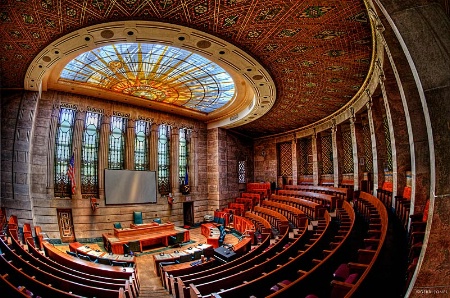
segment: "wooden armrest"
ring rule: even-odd
[[[302,270],[298,270],[297,273],[299,277],[300,277],[308,273],[307,271]]]
[[[340,281],[336,280],[332,280],[331,282],[331,286],[334,287],[338,287],[347,288],[349,290],[355,285],[347,283]]]
[[[364,244],[377,244],[378,246],[380,239],[364,239],[363,242],[364,240]]]
[[[352,270],[359,272],[362,272],[367,269],[368,265],[366,264],[357,263],[353,262],[349,262],[348,265],[351,271]]]

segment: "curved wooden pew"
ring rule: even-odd
[[[342,202],[343,200],[336,196],[320,193],[304,191],[288,190],[282,190],[278,191],[279,196],[280,195],[284,195],[294,197],[301,198],[313,201],[321,204],[331,211],[335,209],[336,207],[340,207],[342,206]]]
[[[242,262],[237,263],[233,261],[233,266],[229,266],[226,268],[220,268],[223,270],[216,270],[214,273],[204,274],[202,276],[194,275],[182,277],[182,276],[177,279],[179,297],[190,297],[189,290],[190,292],[190,284],[194,283],[196,284],[207,283],[213,280],[220,279],[221,277],[230,275],[257,266],[269,258],[272,258],[280,252],[283,251],[283,247],[290,242],[289,236],[289,232],[287,230],[274,244],[267,247],[264,251],[257,255],[255,255],[251,258],[247,258]],[[302,241],[302,237],[298,237],[298,242]],[[306,227],[303,229],[306,230]]]
[[[33,266],[31,269],[38,268],[38,270],[43,272],[43,275],[49,274],[57,278],[74,283],[83,287],[84,285],[89,286],[87,293],[91,293],[104,292],[97,289],[115,290],[119,290],[122,287],[127,294],[127,297],[133,297],[128,280],[120,280],[120,283],[106,282],[79,276],[78,274],[72,274],[62,270],[55,268],[44,262],[32,256],[23,249],[15,249],[19,247],[17,241],[13,239],[11,246],[16,248],[12,248],[4,242],[4,240],[0,238],[0,250],[11,260],[15,260],[22,264],[22,262],[27,263],[21,267],[26,269],[28,265]],[[103,296],[110,295],[113,293],[105,292]],[[28,273],[32,272],[25,269],[24,269]],[[102,293],[98,294],[102,295]]]
[[[265,207],[276,211],[282,214],[288,218],[288,219],[295,227],[299,227],[304,225],[304,223],[308,221],[308,219],[305,213],[301,210],[295,207],[281,203],[280,203],[273,201],[267,200],[263,200],[261,204],[262,207]]]
[[[279,290],[269,295],[268,297],[305,297],[312,290],[317,290],[323,288],[327,288],[330,282],[330,278],[336,264],[340,263],[343,258],[347,258],[348,248],[355,222],[355,213],[351,205],[345,201],[342,207],[336,210],[336,215],[339,220],[339,229],[328,243],[328,248],[322,250],[321,257],[315,257],[312,261],[312,267],[307,270],[302,269],[296,273],[298,278],[288,271],[283,277],[280,269],[278,284],[283,280],[290,280],[289,284],[281,286]]]
[[[325,186],[303,185],[285,185],[285,189],[288,190],[297,190],[313,192],[323,193],[331,195],[336,196],[343,200],[349,200],[353,198],[350,195],[350,191],[348,188],[340,187]]]
[[[19,267],[17,267],[4,256],[4,254],[0,254],[0,266],[1,274],[3,275],[7,274],[8,281],[12,284],[18,286],[23,286],[33,292],[36,296],[47,297],[83,297],[69,292],[58,289],[37,279],[30,276]]]
[[[176,292],[171,294],[177,297],[184,297],[184,293],[189,293],[189,287],[184,284],[183,280],[187,281],[188,280],[194,278],[199,278],[204,276],[208,276],[227,269],[237,265],[264,255],[270,253],[271,247],[269,250],[270,242],[270,234],[266,233],[267,234],[262,234],[262,242],[255,248],[248,253],[230,262],[219,265],[207,270],[203,270],[199,272],[194,269],[185,268],[187,272],[175,272],[167,276],[169,280],[171,290]],[[281,243],[283,241],[278,241]]]
[[[11,283],[9,279],[9,275],[6,273],[4,274],[0,274],[0,288],[2,292],[2,294],[6,296],[7,297],[31,297],[33,296],[27,294],[25,290],[27,288],[23,287],[19,289],[20,286],[16,286]]]
[[[133,285],[133,288],[137,289],[138,293],[140,287],[139,282],[137,268],[114,266],[110,266],[86,261],[67,255],[69,254],[64,253],[57,249],[51,244],[44,240],[43,245],[46,256],[55,261],[67,267],[73,268],[73,269],[91,274],[92,275],[97,275],[105,277],[123,279],[129,279]]]
[[[364,269],[361,275],[356,283],[352,284],[339,282],[333,282],[333,293],[334,297],[348,297],[362,295],[358,292],[362,287],[366,278],[374,266],[381,251],[387,234],[388,224],[388,214],[384,203],[369,193],[361,192],[356,202],[356,207],[358,211],[360,211],[369,223],[369,229],[368,233],[369,239],[364,239],[365,243],[372,246],[372,251],[369,255],[364,252],[362,255],[362,249],[359,250],[359,263]]]
[[[271,224],[264,218],[250,211],[248,211],[245,213],[245,217],[249,219],[254,223],[256,230],[263,234],[263,233],[267,233],[271,234],[272,232]]]
[[[276,227],[280,233],[284,234],[285,230],[289,230],[289,222],[287,218],[283,215],[277,211],[271,210],[271,209],[259,206],[256,206],[253,212],[261,216],[270,222],[271,226]]]
[[[190,284],[190,297],[202,297],[206,295],[211,295],[215,297],[248,297],[256,294],[256,297],[262,297],[259,292],[263,290],[264,292],[268,290],[268,286],[278,281],[279,277],[290,272],[296,272],[301,264],[310,262],[321,248],[323,244],[327,240],[328,236],[332,231],[330,224],[331,216],[325,211],[323,228],[318,229],[316,235],[312,235],[311,242],[304,242],[305,237],[290,246],[286,247],[283,251],[278,253],[273,257],[268,259],[254,267],[226,277],[203,284]]]
[[[301,210],[306,214],[307,214],[310,219],[318,219],[323,218],[326,209],[320,204],[309,200],[281,195],[272,195],[269,201],[279,202],[285,204],[296,207]]]

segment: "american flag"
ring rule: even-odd
[[[69,165],[67,172],[67,174],[70,180],[71,186],[72,194],[75,194],[76,190],[75,173],[74,156],[73,152],[70,160]]]

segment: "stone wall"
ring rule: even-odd
[[[167,197],[158,195],[156,204],[106,206],[103,198],[98,199],[99,208],[92,212],[90,199],[74,198],[59,198],[53,196],[51,171],[51,160],[54,157],[49,155],[49,144],[53,144],[50,138],[51,116],[61,103],[76,105],[80,109],[84,109],[88,106],[99,108],[111,115],[112,110],[130,114],[132,118],[138,115],[153,119],[155,123],[165,122],[193,127],[196,136],[195,171],[192,181],[196,181],[189,196],[194,203],[194,222],[201,222],[208,209],[206,181],[206,125],[198,121],[140,108],[109,102],[87,97],[49,91],[43,93],[40,99],[38,93],[28,92],[12,92],[3,95],[2,102],[2,196],[1,205],[6,208],[8,216],[14,214],[18,216],[20,225],[25,222],[40,226],[52,238],[60,238],[57,209],[72,209],[75,237],[80,239],[101,237],[101,233],[112,232],[112,222],[120,222],[127,227],[133,220],[132,215],[133,211],[143,211],[144,223],[158,217],[165,221],[171,221],[178,225],[183,225],[183,203],[187,197],[177,193],[172,207],[167,202]]]

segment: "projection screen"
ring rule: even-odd
[[[131,204],[152,203],[156,203],[156,172],[152,171],[115,170],[105,169],[105,204],[109,205],[118,204]]]

